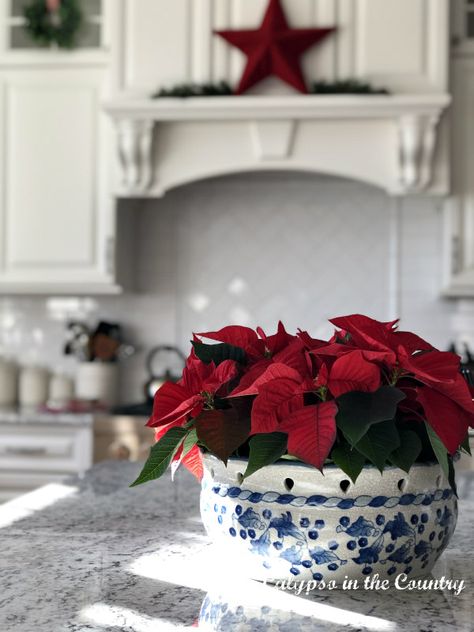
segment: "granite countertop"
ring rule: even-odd
[[[40,411],[33,409],[4,409],[0,408],[0,424],[50,424],[55,423],[76,426],[92,426],[94,421],[94,415],[90,413],[54,412],[44,411]]]
[[[199,486],[186,472],[179,472],[173,485],[165,479],[133,489],[127,487],[140,470],[137,464],[110,462],[96,465],[85,476],[43,488],[0,507],[0,631],[5,632],[160,632],[189,629],[198,621],[201,606],[218,616],[226,614],[218,628],[201,622],[198,628],[250,632],[327,630],[333,632],[345,630],[383,632],[470,632],[472,628],[474,561],[472,534],[474,511],[474,473],[464,472],[459,475],[460,511],[458,526],[452,541],[436,565],[432,575],[466,581],[465,589],[456,596],[452,590],[404,591],[349,591],[317,592],[300,595],[248,580],[239,580],[222,560],[217,559],[199,519]]]

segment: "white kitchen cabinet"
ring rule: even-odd
[[[30,423],[0,423],[0,502],[2,502],[47,483],[58,482],[73,474],[81,474],[91,466],[93,449],[92,422],[81,424],[57,421],[42,422],[34,421],[34,414]]]
[[[452,165],[453,196],[448,200],[446,210],[446,250],[445,295],[456,297],[474,296],[474,130],[474,55],[456,59],[453,63],[453,90],[452,123],[453,134]]]
[[[451,78],[453,101],[451,112],[452,132],[452,196],[447,202],[445,216],[446,220],[445,231],[446,236],[445,279],[445,295],[455,297],[474,297],[474,116],[474,3],[463,0],[456,0],[453,4],[453,40],[451,62]]]
[[[27,291],[78,291],[92,291],[95,286],[113,286],[113,274],[107,251],[113,238],[112,205],[108,200],[105,167],[103,120],[100,105],[104,70],[84,70],[75,68],[43,71],[19,70],[5,72],[0,75],[1,115],[4,126],[2,199],[0,203],[0,291],[18,288]]]
[[[115,204],[110,194],[108,153],[110,124],[102,113],[101,104],[110,86],[109,66],[110,49],[106,27],[110,2],[90,2],[86,4],[99,14],[90,17],[90,31],[79,49],[69,52],[34,48],[22,29],[19,4],[0,0],[2,38],[0,42],[0,245],[0,293],[105,293],[118,291],[114,268]]]

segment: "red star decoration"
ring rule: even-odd
[[[215,31],[215,33],[246,54],[247,58],[247,63],[235,94],[241,94],[263,79],[271,75],[275,75],[299,91],[304,93],[308,92],[300,64],[300,58],[306,50],[326,38],[336,28],[314,28],[294,29],[290,28],[279,0],[270,0],[262,24],[258,30],[229,30]]]

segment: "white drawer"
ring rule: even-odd
[[[87,427],[69,427],[64,425],[50,424],[20,424],[16,427],[9,424],[0,425],[0,471],[58,472],[67,473],[81,472],[90,467],[92,458],[92,429]]]
[[[67,458],[73,456],[75,437],[73,436],[59,438],[55,438],[40,436],[31,436],[27,437],[14,435],[7,435],[0,438],[0,459],[3,457],[21,457],[36,458],[40,457],[59,458]]]

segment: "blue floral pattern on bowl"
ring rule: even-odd
[[[227,551],[234,550],[237,560],[248,568],[249,576],[270,581],[282,579],[321,580],[361,578],[376,572],[383,578],[402,573],[415,576],[428,573],[448,542],[454,530],[457,516],[457,502],[450,488],[423,490],[418,493],[377,495],[359,494],[345,497],[322,494],[306,496],[253,489],[250,481],[241,487],[220,481],[215,477],[205,477],[201,497],[201,510],[204,523],[211,538],[225,546]],[[394,469],[389,482],[407,474]],[[440,478],[435,467],[434,481]],[[377,471],[372,470],[373,474],[381,478]],[[342,473],[332,472],[336,477]]]

